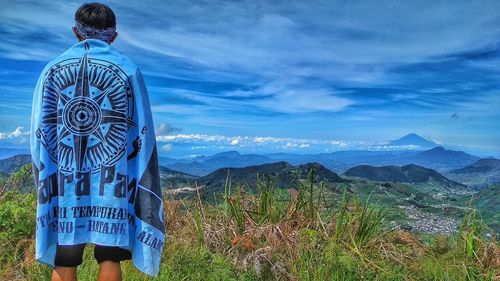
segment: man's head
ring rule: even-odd
[[[116,31],[116,19],[112,10],[106,5],[99,3],[87,3],[79,7],[75,14],[75,26],[73,27],[73,31],[80,42],[81,41],[91,38],[95,39],[99,39],[110,44],[115,40],[118,34]]]

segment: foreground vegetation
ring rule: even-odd
[[[500,246],[494,239],[485,235],[486,229],[476,211],[469,211],[464,217],[457,233],[449,236],[433,235],[419,235],[398,229],[390,229],[385,222],[386,211],[358,201],[351,193],[344,191],[339,194],[335,205],[324,198],[325,184],[314,182],[314,171],[310,179],[287,191],[276,189],[274,179],[260,175],[257,184],[258,192],[250,194],[238,186],[233,186],[227,180],[223,202],[216,206],[205,203],[199,197],[188,200],[177,200],[166,198],[164,207],[167,227],[167,238],[161,263],[160,280],[500,280]],[[29,164],[0,183],[0,280],[50,280],[50,269],[34,260],[34,243],[35,195],[31,193],[21,193],[23,186],[30,183]],[[80,280],[95,280],[98,268],[93,256],[91,247],[87,247],[83,264],[78,273]],[[156,280],[139,273],[129,261],[123,264],[124,280]]]

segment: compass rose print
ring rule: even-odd
[[[83,58],[65,60],[53,67],[44,82],[42,124],[38,133],[51,158],[63,172],[98,172],[102,165],[111,165],[117,162],[125,153],[127,146],[127,133],[129,128],[136,125],[133,122],[133,95],[126,74],[117,66],[107,61],[88,58],[86,54]]]

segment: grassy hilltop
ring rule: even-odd
[[[314,180],[314,170],[308,177],[289,189],[276,189],[277,179],[265,176],[256,176],[252,193],[233,185],[225,184],[222,199],[217,205],[210,205],[197,196],[184,200],[165,197],[164,206],[167,228],[167,237],[161,263],[160,280],[500,280],[500,245],[492,236],[485,235],[489,232],[478,212],[471,209],[463,212],[458,232],[451,234],[416,234],[391,225],[391,209],[379,204],[366,204],[368,197],[382,199],[387,190],[382,190],[358,197],[355,190],[365,188],[362,184],[351,185],[353,193],[347,190],[348,183],[342,182],[333,187]],[[50,269],[34,261],[34,227],[36,195],[24,187],[31,185],[31,167],[27,165],[11,175],[0,179],[0,280],[50,280]],[[97,273],[97,266],[89,246],[85,253],[84,262],[78,272],[80,280],[94,280]],[[156,280],[147,277],[136,270],[130,262],[124,262],[124,280]],[[406,193],[405,185],[395,184],[389,187],[392,192]],[[487,193],[498,198],[498,188],[492,188]],[[495,202],[485,202],[487,209]],[[415,188],[413,196],[419,196]]]

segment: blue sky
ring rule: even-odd
[[[175,157],[204,154],[228,150],[259,153],[283,151],[303,153],[365,148],[383,147],[384,142],[413,132],[441,143],[484,155],[500,156],[500,1],[357,1],[353,3],[330,1],[250,1],[105,1],[117,14],[119,37],[114,45],[138,64],[145,75],[157,130],[157,138],[161,155]],[[82,2],[78,1],[0,1],[0,147],[27,147],[32,92],[38,76],[46,63],[76,42],[71,30],[74,12]]]

